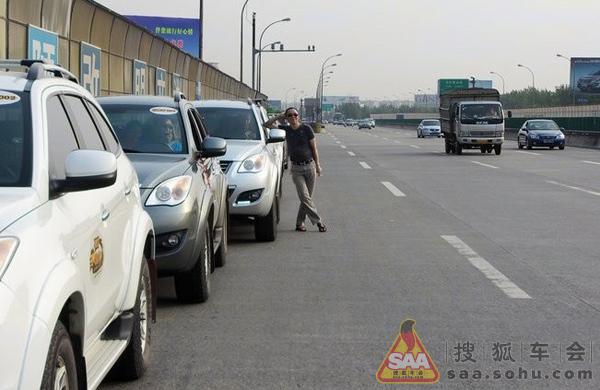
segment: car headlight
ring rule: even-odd
[[[16,251],[19,244],[18,238],[14,237],[2,237],[0,240],[0,281],[3,275],[14,255]]]
[[[530,133],[529,135],[531,139],[539,139],[539,135],[535,133]]]
[[[239,173],[256,173],[262,171],[266,164],[266,158],[265,154],[261,153],[262,154],[257,154],[249,157],[244,160],[240,166],[238,170]]]
[[[563,133],[559,133],[556,137],[556,139],[564,139],[565,137]]]
[[[174,206],[183,202],[187,197],[191,189],[192,180],[191,176],[186,175],[172,178],[167,180],[156,186],[149,196],[146,202],[146,206],[156,206],[161,205]]]

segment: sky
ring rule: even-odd
[[[524,89],[532,86],[553,91],[557,86],[569,84],[570,65],[568,60],[557,56],[574,57],[600,57],[600,23],[596,22],[600,11],[600,0],[362,0],[248,0],[244,16],[241,12],[246,0],[204,0],[203,61],[217,64],[220,70],[240,81],[240,43],[242,22],[244,39],[243,82],[252,87],[252,14],[256,13],[256,43],[263,32],[262,46],[280,40],[286,49],[306,49],[310,44],[315,46],[315,52],[263,53],[261,92],[273,99],[291,102],[315,95],[323,65],[336,64],[326,68],[324,91],[324,96],[359,96],[361,100],[412,100],[414,94],[432,93],[437,90],[437,80],[443,78],[472,78],[493,81],[493,86],[501,92]],[[95,0],[118,13],[154,16],[198,18],[200,0]],[[269,24],[288,17],[291,21]],[[328,58],[340,53],[340,57]]]

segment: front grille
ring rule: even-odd
[[[226,174],[232,163],[231,161],[226,161],[220,160],[220,165],[222,172]]]

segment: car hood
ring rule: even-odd
[[[166,179],[182,175],[190,168],[189,157],[185,155],[166,155],[150,154],[128,153],[127,156],[132,163],[136,171],[141,188],[153,188]]]
[[[243,161],[248,157],[257,154],[261,153],[264,148],[264,145],[262,141],[257,141],[239,140],[227,139],[227,151],[225,155],[221,157],[221,160],[226,161]]]
[[[556,130],[529,130],[530,133],[535,134],[542,136],[555,136],[560,134],[563,132]]]
[[[41,202],[37,192],[30,188],[0,188],[0,232],[4,230],[15,221],[39,206]]]

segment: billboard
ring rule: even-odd
[[[56,33],[39,28],[29,24],[28,29],[28,59],[42,59],[47,60],[54,64],[58,64],[58,36]]]
[[[438,82],[438,95],[443,91],[449,89],[465,89],[470,88],[469,79],[439,79]]]
[[[133,63],[133,87],[132,89],[134,94],[139,95],[146,95],[147,70],[147,66],[145,62],[136,59]]]
[[[126,15],[124,16],[147,29],[152,33],[168,41],[182,50],[195,57],[199,57],[199,48],[201,39],[200,34],[200,26],[199,19],[183,18],[146,16],[132,15]]]
[[[600,94],[600,58],[594,57],[572,57],[571,61],[570,88],[574,94]]]
[[[85,42],[81,42],[80,57],[80,84],[94,96],[100,96],[101,86],[101,49]]]

